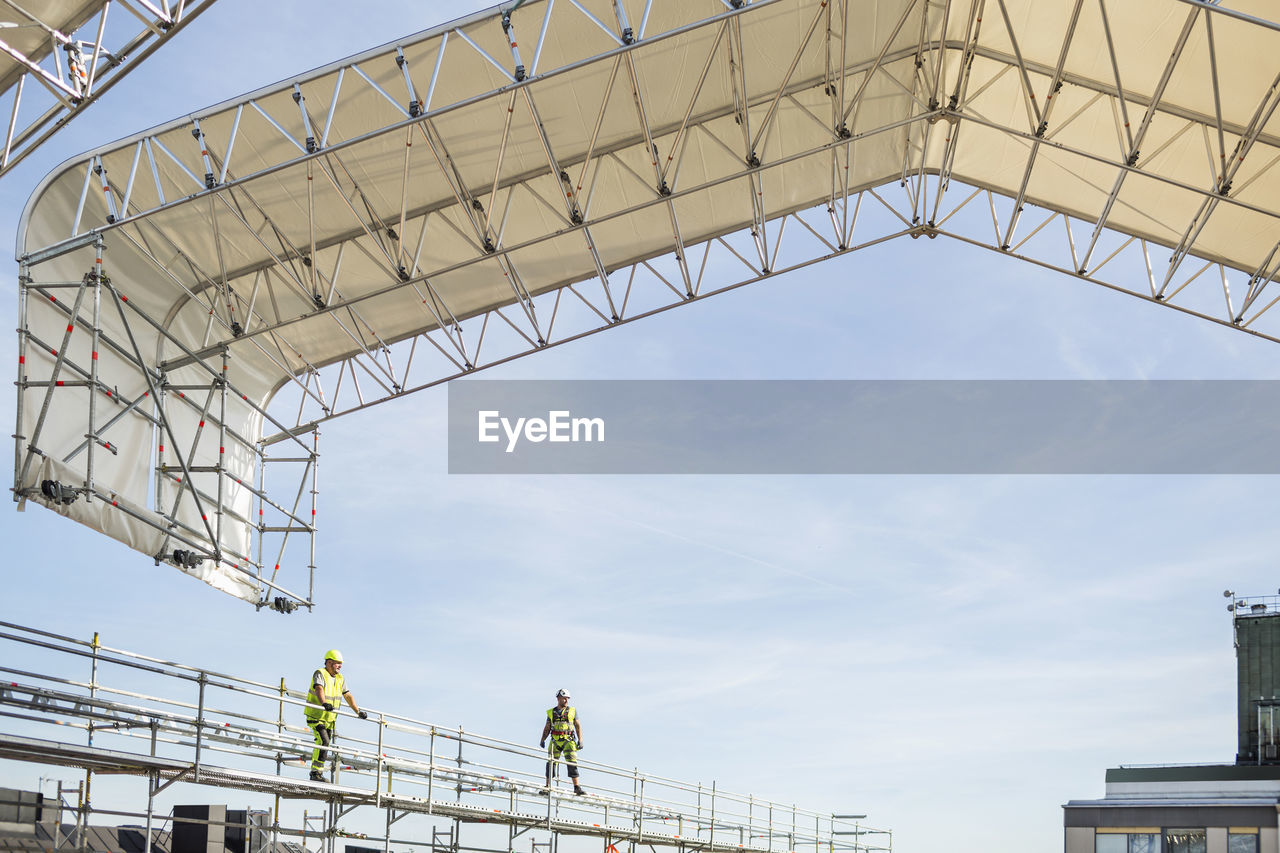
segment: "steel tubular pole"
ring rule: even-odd
[[[644,791],[645,779],[642,775],[639,779],[639,802],[637,836],[637,845],[643,840],[644,811]],[[638,773],[638,767],[636,772]]]
[[[435,776],[434,755],[434,749],[436,733],[434,725],[430,730],[429,753],[428,782],[427,798],[428,802],[428,814],[433,814],[433,785]]]
[[[337,721],[336,717],[333,721],[331,729],[331,748],[328,756],[330,764],[331,774],[331,781],[337,785],[339,770],[340,768],[337,731]]]
[[[196,727],[194,781],[197,785],[200,781],[200,764],[203,736],[205,689],[207,682],[207,673],[201,672],[198,679],[198,703],[195,723]]]
[[[325,839],[324,846],[327,853],[334,853],[336,843],[337,801],[330,801],[326,814]],[[336,761],[336,750],[334,750],[335,754]]]
[[[164,481],[165,459],[165,441],[163,433],[157,425],[153,435],[158,434],[154,495],[154,510],[162,513],[163,499],[162,489]],[[154,410],[157,421],[164,417],[164,410],[167,393],[167,384],[163,375],[158,373],[155,383],[150,383],[149,387],[153,385],[155,404]],[[125,317],[121,312],[121,321]]]
[[[711,787],[710,814],[710,832],[708,846],[714,850],[714,837],[716,825],[716,782],[713,780]]]
[[[105,246],[100,234],[94,241],[95,255],[92,315],[91,340],[90,381],[88,400],[88,429],[85,437],[88,442],[86,462],[86,503],[91,502],[94,488],[94,463],[98,440],[96,417],[96,407],[98,391],[98,354],[101,329],[101,287],[104,273],[102,257]]]
[[[456,801],[460,802],[462,790],[462,776],[463,758],[462,754],[463,746],[462,740],[463,734],[463,728],[459,725],[458,732],[458,746],[456,762],[458,770],[458,783],[456,787]]]
[[[148,794],[147,803],[145,836],[143,853],[151,853],[152,847],[152,837],[154,806],[154,798],[158,780],[158,771],[152,771],[148,776],[147,784]],[[153,719],[153,736],[155,731]]]
[[[384,765],[384,749],[383,745],[384,733],[384,718],[382,713],[378,714],[377,762],[375,784],[375,804],[380,806],[382,801],[382,777]],[[390,826],[388,823],[387,835],[389,836],[390,832]],[[389,850],[384,850],[384,853],[389,853]]]
[[[87,844],[87,833],[88,817],[87,813],[88,799],[85,782],[77,784],[78,801],[76,825],[76,840],[77,848],[81,853],[85,853]],[[87,770],[86,776],[90,775]]]
[[[286,682],[285,678],[281,676],[279,687],[277,733],[278,737],[283,741],[284,723],[284,699],[287,693]],[[283,762],[283,754],[277,750],[276,759],[277,775],[281,774]]]
[[[316,543],[317,533],[315,525],[317,511],[318,489],[318,450],[319,428],[313,428],[312,433],[311,476],[311,529],[309,535],[309,554],[308,603],[314,602],[314,578],[316,566]]]
[[[267,457],[265,447],[259,442],[257,446],[258,461],[257,459],[258,474],[257,478],[258,498],[258,527],[257,532],[258,552],[256,577],[261,582],[265,556],[265,545],[264,541],[265,525],[264,511],[269,502],[266,496],[266,485]]]
[[[86,769],[80,804],[80,813],[76,822],[81,826],[78,843],[81,851],[85,851],[92,778],[92,769]],[[91,700],[96,699],[100,641],[99,633],[95,631],[92,643],[91,674],[89,691]],[[91,720],[87,727],[87,745],[92,748],[93,742],[93,726]]]
[[[28,345],[27,318],[28,286],[30,282],[30,265],[26,260],[22,260],[19,267],[18,286],[18,345],[17,398],[15,408],[15,422],[14,439],[15,443],[14,464],[14,485],[13,498],[15,502],[22,500],[19,491],[23,485],[19,482],[20,472],[20,460],[23,454],[23,423],[25,391],[25,365]]]
[[[218,426],[219,453],[217,459],[217,488],[215,512],[215,540],[214,545],[215,553],[220,556],[223,539],[223,529],[225,494],[225,479],[227,474],[225,462],[227,399],[228,388],[227,377],[229,366],[229,352],[224,350],[222,356],[222,375],[218,383],[220,392]]]

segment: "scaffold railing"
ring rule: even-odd
[[[577,761],[590,780],[590,794],[580,797],[557,785],[561,761],[552,761],[553,785],[545,786],[549,755],[531,746],[368,708],[368,721],[340,713],[323,783],[310,781],[306,772],[315,743],[303,723],[306,695],[285,683],[267,684],[106,646],[99,639],[82,640],[0,621],[0,758],[83,769],[88,774],[127,774],[149,778],[146,826],[152,827],[154,796],[176,781],[265,793],[280,799],[314,799],[328,803],[327,839],[343,837],[343,822],[360,806],[386,810],[387,850],[395,821],[412,813],[452,821],[454,834],[466,823],[507,827],[509,852],[518,837],[531,830],[603,839],[605,850],[617,853],[617,843],[713,853],[858,853],[891,849],[892,833],[862,825],[863,816],[824,813],[640,771],[592,761]],[[449,843],[453,850],[482,850],[462,844],[455,834]]]

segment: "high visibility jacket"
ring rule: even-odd
[[[327,702],[336,707],[343,695],[347,692],[344,676],[340,673],[331,676],[326,669],[322,668],[315,671],[312,678],[312,685],[307,697],[308,704],[319,706]],[[317,722],[331,723],[336,720],[336,711],[326,711],[321,707],[313,708],[308,706],[304,711],[309,724],[313,725]],[[323,684],[324,697],[316,696],[315,685],[318,680]]]
[[[561,708],[557,707],[547,710],[547,717],[551,724],[551,734],[553,738],[573,739],[575,735],[574,724],[576,717],[576,709],[572,707]]]

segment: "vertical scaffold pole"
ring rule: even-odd
[[[227,434],[227,406],[229,355],[229,348],[224,348],[222,352],[222,366],[218,382],[220,389],[218,435],[219,454],[217,458],[217,486],[215,516],[215,539],[214,548],[215,554],[220,554],[223,541],[223,529],[225,494],[225,481],[227,476],[225,451]]]
[[[154,806],[154,799],[158,781],[158,771],[148,772],[147,783],[148,796],[147,800],[146,823],[143,853],[151,853],[152,847],[152,841]],[[152,731],[154,737],[156,721],[152,719]]]
[[[204,725],[205,691],[207,680],[207,674],[201,670],[198,682],[199,686],[198,695],[198,703],[196,721],[194,781],[197,785],[200,781],[200,766]]]
[[[86,769],[80,804],[80,814],[77,820],[81,827],[78,841],[81,852],[86,849],[87,838],[88,810],[90,806],[90,798],[92,775],[92,769]],[[95,632],[92,640],[91,675],[89,687],[90,702],[96,698],[98,675],[100,640],[99,632]],[[87,726],[87,745],[92,748],[94,728],[91,719]]]
[[[76,824],[77,848],[81,853],[87,850],[87,827],[88,817],[87,813],[88,801],[85,782],[80,782],[77,787],[78,801]],[[88,778],[89,771],[85,774]]]
[[[311,457],[311,527],[309,539],[310,544],[309,553],[309,566],[308,603],[314,602],[314,577],[316,566],[315,560],[317,532],[316,528],[318,491],[318,447],[319,431],[317,427],[313,432],[313,445]]]
[[[258,578],[261,579],[265,564],[265,546],[266,526],[264,510],[267,503],[266,479],[267,463],[267,453],[265,447],[259,442],[258,449],[258,487],[259,491],[258,498]]]
[[[156,470],[154,491],[155,511],[164,514],[164,505],[163,494],[166,451],[162,420],[165,416],[165,407],[167,392],[167,378],[162,374],[156,376],[155,389],[155,404],[156,424],[154,434],[157,438]]]
[[[377,758],[377,764],[375,782],[375,805],[381,805],[382,797],[382,777],[384,765],[384,748],[383,744],[384,736],[384,715],[379,712],[378,717]],[[389,853],[388,849],[385,853]]]
[[[27,303],[28,289],[31,282],[29,263],[24,259],[20,261],[18,281],[19,288],[18,321],[17,331],[18,341],[17,399],[15,409],[15,422],[14,485],[13,498],[15,502],[22,500],[18,491],[22,485],[20,481],[20,463],[24,450],[23,421],[26,377],[25,366],[28,343]]]
[[[283,766],[283,753],[281,747],[283,742],[285,698],[287,690],[285,677],[281,677],[279,688],[277,732],[278,740],[278,748],[276,754],[276,775],[281,777]],[[273,825],[272,830],[273,834],[271,850],[275,851],[275,842],[279,827],[278,817],[280,810],[280,796],[278,788],[274,796]]]
[[[638,813],[637,844],[641,843],[643,839],[644,809],[644,794],[645,778],[642,776],[638,776],[638,768],[634,768],[638,778],[638,792],[639,796]]]
[[[146,835],[144,846],[144,853],[151,853],[154,809],[154,797],[159,784],[159,771],[151,771],[148,775],[148,803],[147,812]],[[153,758],[156,754],[156,750],[158,735],[158,719],[153,716],[150,720],[150,753]]]
[[[697,786],[696,809],[697,807],[697,820],[695,832],[700,837],[702,821],[702,783],[698,781]]]
[[[91,339],[91,352],[88,403],[88,429],[85,436],[87,443],[85,498],[87,503],[92,501],[94,482],[94,461],[98,438],[96,422],[96,405],[98,393],[98,383],[99,345],[101,329],[101,291],[104,274],[103,265],[103,255],[105,244],[100,234],[94,240],[95,253]]]
[[[325,850],[329,853],[334,853],[336,846],[336,838],[338,814],[338,802],[336,799],[330,801],[328,809],[328,818],[325,833]]]
[[[716,825],[716,782],[713,780],[711,787],[710,812],[710,831],[708,847],[714,850],[714,837]]]
[[[456,762],[458,770],[457,784],[456,789],[456,801],[460,802],[462,790],[463,746],[462,740],[463,736],[463,728],[459,725],[458,732],[458,746]]]
[[[56,851],[61,847],[61,833],[63,802],[63,795],[64,789],[61,780],[58,780],[57,789],[57,811],[54,825],[53,844],[52,849]]]
[[[428,808],[427,812],[429,815],[433,813],[433,786],[435,774],[434,757],[434,747],[436,735],[436,730],[433,725],[430,730],[429,745],[428,792],[427,790]]]

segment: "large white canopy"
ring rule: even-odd
[[[45,387],[27,386],[22,429],[46,455],[41,466],[19,464],[19,489],[37,490],[41,476],[108,490],[137,507],[157,506],[168,521],[110,520],[111,505],[61,507],[152,555],[162,555],[177,521],[188,542],[236,577],[272,561],[250,557],[252,491],[235,488],[255,480],[265,450],[322,420],[613,324],[892,236],[956,236],[1264,336],[1278,338],[1267,289],[1280,263],[1280,64],[1280,34],[1261,0],[1220,5],[1184,0],[754,0],[526,0],[436,28],[188,116],[74,159],[46,178],[25,208],[17,249],[34,295],[49,283],[90,281],[100,244],[110,282],[98,323],[117,348],[102,359],[117,396],[89,417],[88,432],[136,450],[102,459],[101,477],[86,477],[86,453],[60,462],[86,435],[85,417],[39,418]],[[214,531],[152,451],[170,432],[191,466],[214,468],[203,494],[235,520]],[[49,346],[28,359],[32,378],[64,370],[54,351],[68,312],[28,295],[28,324]],[[178,410],[150,400],[104,428],[107,418],[162,385],[216,389]],[[864,198],[892,210],[901,227],[858,243],[857,209]],[[66,405],[82,411],[95,394],[81,387]],[[129,307],[108,307],[116,290]]]

